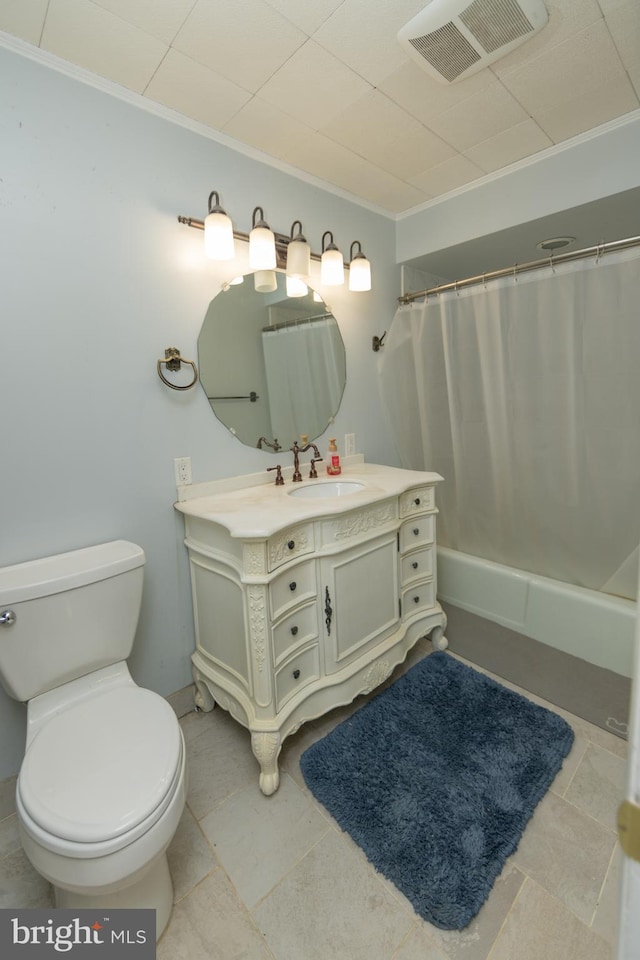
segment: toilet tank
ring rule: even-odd
[[[0,568],[0,616],[12,611],[15,616],[13,622],[0,624],[0,681],[8,694],[17,700],[27,701],[62,684],[127,658],[131,652],[141,605],[145,556],[141,547],[123,539],[36,560]]]

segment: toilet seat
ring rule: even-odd
[[[101,856],[126,846],[147,831],[160,817],[171,801],[180,780],[184,764],[182,734],[174,712],[165,700],[151,691],[129,684],[70,705],[44,723],[27,749],[18,780],[17,804],[23,827],[38,841],[49,849],[81,857]]]

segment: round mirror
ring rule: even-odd
[[[200,380],[215,416],[246,445],[288,449],[304,435],[313,440],[324,432],[338,411],[346,381],[346,360],[344,346],[337,322],[322,300],[315,301],[312,289],[302,297],[287,297],[284,273],[276,273],[277,287],[271,292],[256,292],[253,273],[245,276],[243,282],[221,291],[209,305],[198,340],[198,357]]]

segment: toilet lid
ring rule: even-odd
[[[132,685],[108,691],[92,699],[74,704],[46,723],[29,746],[19,776],[18,788],[25,810],[41,828],[59,838],[86,843],[104,841],[130,831],[159,807],[172,786],[181,757],[181,735],[175,713],[165,700],[153,692]]]

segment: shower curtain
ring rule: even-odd
[[[437,471],[445,478],[439,489],[438,541],[445,546],[541,575],[635,600],[640,531],[640,250],[636,249],[546,268],[438,295],[398,308],[379,362],[382,390],[403,466]]]
[[[340,406],[345,376],[344,350],[339,329],[334,317],[330,316],[264,329],[262,333],[270,413],[273,434],[286,448],[305,433],[312,439],[322,434]]]

